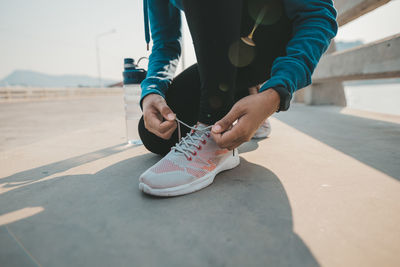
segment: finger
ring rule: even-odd
[[[160,124],[159,125],[157,130],[162,134],[163,134],[171,130],[172,129],[176,128],[176,122],[174,121],[164,121]]]
[[[248,141],[247,140],[246,138],[241,138],[236,140],[235,141],[235,142],[229,146],[230,148],[228,149],[232,150],[238,147],[242,144]]]
[[[221,141],[222,137],[221,139],[222,134],[216,134],[212,132],[211,131],[211,135],[213,139],[220,148],[227,148],[227,150],[229,146]]]
[[[176,128],[177,127],[174,127],[172,128],[166,132],[161,135],[160,137],[166,140],[169,140],[174,132],[175,132]]]
[[[241,110],[235,105],[234,105],[227,115],[220,120],[216,122],[212,128],[212,132],[217,133],[221,133],[227,130],[232,126],[233,122],[237,120],[242,114]]]
[[[223,148],[227,148],[233,144],[239,137],[236,133],[235,128],[236,128],[235,125],[232,129],[220,134],[211,133],[215,141],[219,147]]]
[[[161,101],[159,102],[158,102],[156,107],[159,111],[165,120],[172,121],[174,121],[176,117],[176,115],[174,113],[168,106],[165,102],[166,101]]]
[[[158,127],[162,122],[162,117],[157,114],[152,112],[147,112],[149,113],[145,113],[144,116],[145,125],[146,129],[150,130],[154,130],[158,129]]]
[[[170,129],[166,129],[162,128],[161,130],[158,128],[145,128],[149,131],[159,137],[168,140],[171,136],[174,131],[175,131],[176,127],[176,125],[172,124],[172,127]]]
[[[163,122],[160,114],[151,113],[146,115],[145,118],[145,125],[146,129],[155,134],[161,137],[162,134],[166,132],[170,129],[174,127],[174,122],[166,121]]]
[[[226,146],[227,149],[232,150],[238,147],[245,142],[246,142],[246,140],[242,138],[235,140],[234,142]]]
[[[218,136],[216,142],[219,147],[224,148],[231,150],[239,146],[244,142],[244,138],[236,138],[233,140],[225,140],[223,139],[221,134],[218,135],[221,135],[219,139],[218,140]]]
[[[246,128],[246,126],[243,119],[246,119],[243,117],[238,120],[238,122],[231,129],[220,134],[218,134],[212,133],[213,136],[215,141],[220,147],[227,148],[236,147],[238,146],[247,140],[248,134]]]
[[[163,116],[159,113],[157,109],[152,110],[154,111],[144,113],[145,126],[149,131],[159,136],[169,130],[175,127],[176,123],[175,121],[163,121]]]

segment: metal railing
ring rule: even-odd
[[[123,92],[122,88],[48,88],[26,87],[0,87],[0,101],[14,100],[33,99],[57,98],[70,97],[92,96],[99,95],[122,94]]]

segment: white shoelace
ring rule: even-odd
[[[202,128],[192,127],[176,118],[176,120],[178,124],[178,132],[179,142],[171,149],[177,152],[183,153],[186,157],[187,159],[191,159],[191,156],[197,154],[196,149],[200,149],[200,145],[199,142],[203,142],[205,141],[202,137],[203,134],[212,129],[212,125],[207,127]],[[181,135],[181,124],[192,130],[186,136],[182,138]]]

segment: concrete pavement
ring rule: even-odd
[[[137,188],[137,176],[161,158],[146,152],[143,146],[131,147],[124,145],[125,135],[122,96],[97,96],[88,98],[58,100],[57,104],[50,101],[19,103],[0,103],[0,266],[400,266],[400,125],[397,118],[381,120],[380,116],[328,107],[293,106],[290,112],[277,114],[272,120],[272,137],[258,142],[252,141],[240,147],[241,165],[236,169],[220,174],[211,186],[199,192],[181,197],[161,199],[144,195]]]

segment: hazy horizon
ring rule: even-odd
[[[145,48],[143,25],[142,0],[117,0],[112,2],[103,0],[79,1],[75,0],[59,2],[44,0],[31,1],[25,0],[2,0],[0,4],[0,32],[2,39],[0,46],[0,80],[15,70],[30,70],[43,73],[57,75],[70,74],[97,77],[95,39],[96,35],[116,29],[116,33],[101,37],[99,42],[100,46],[102,77],[106,79],[121,80],[121,75],[124,57],[132,57],[136,59],[142,56],[148,56],[149,52]],[[353,22],[341,28],[336,40],[345,42],[360,40],[364,42],[371,42],[400,32],[399,26],[396,22],[400,9],[400,1],[393,1],[388,4]],[[189,32],[185,24],[185,58],[186,66],[196,61]]]

